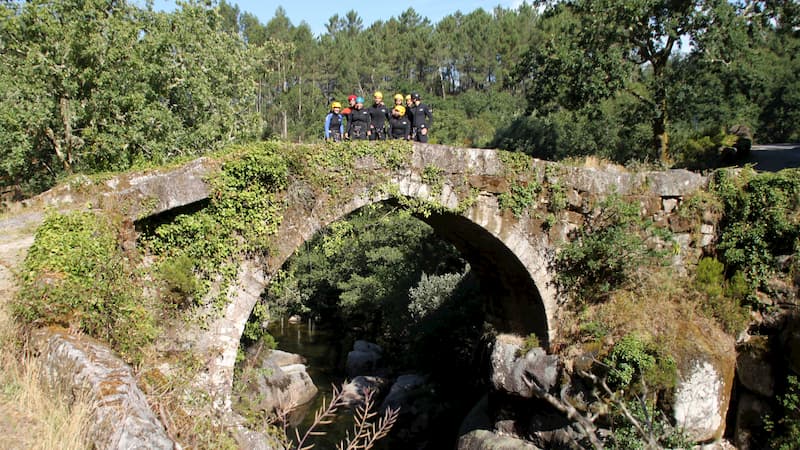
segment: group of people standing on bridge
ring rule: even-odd
[[[365,108],[363,97],[352,95],[348,97],[349,106],[344,109],[339,101],[331,102],[331,110],[326,116],[324,124],[324,136],[326,141],[338,142],[344,140],[377,140],[394,139],[413,140],[424,143],[428,141],[429,132],[433,119],[430,107],[422,103],[420,95],[416,93],[405,95],[398,93],[393,96],[394,104],[391,108],[384,103],[382,92],[376,91],[373,96],[373,105]]]

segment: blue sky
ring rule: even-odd
[[[283,7],[293,24],[298,25],[304,20],[316,36],[323,34],[329,18],[336,14],[343,16],[350,10],[356,10],[366,27],[378,20],[384,21],[398,16],[411,6],[421,17],[427,17],[434,24],[442,18],[459,10],[464,14],[479,8],[483,8],[488,11],[499,5],[508,8],[516,8],[523,0],[500,0],[488,1],[466,0],[422,0],[402,2],[367,1],[354,3],[332,0],[287,0],[275,1],[253,0],[226,0],[231,4],[237,4],[240,10],[256,15],[263,24],[269,21],[279,6]],[[154,8],[160,10],[171,10],[175,8],[175,0],[154,0]],[[143,0],[136,3],[144,4]]]

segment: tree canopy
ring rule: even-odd
[[[121,0],[3,1],[0,26],[0,102],[0,184],[34,194],[67,173],[115,170],[209,152],[231,141],[272,138],[309,142],[321,138],[323,118],[332,99],[342,100],[353,93],[369,99],[375,89],[389,94],[418,92],[435,113],[430,142],[469,146],[494,146],[549,159],[592,154],[619,162],[686,159],[696,140],[739,123],[751,127],[758,142],[800,140],[798,62],[800,9],[794,1],[655,0],[615,1],[541,1],[517,7],[456,11],[435,23],[411,8],[387,20],[366,24],[355,9],[330,18],[324,33],[315,37],[307,23],[294,24],[280,6],[266,23],[229,2],[182,1],[174,12],[160,12]]]

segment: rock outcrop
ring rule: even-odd
[[[528,398],[533,395],[531,388],[524,380],[531,378],[536,384],[546,391],[551,391],[557,384],[560,370],[559,359],[556,355],[549,355],[541,348],[535,348],[520,356],[522,340],[518,337],[511,335],[498,335],[491,356],[491,363],[492,383],[495,389]]]
[[[245,391],[251,397],[255,398],[249,402],[254,410],[271,413],[279,409],[285,409],[306,403],[313,399],[318,391],[306,369],[305,361],[301,356],[277,350],[269,350],[253,370],[245,370],[242,375],[242,384],[247,387]]]
[[[175,447],[161,423],[151,410],[144,395],[137,385],[131,369],[106,346],[88,337],[71,335],[66,330],[48,328],[36,331],[34,339],[39,352],[43,380],[50,388],[67,395],[89,397],[93,406],[92,418],[88,433],[93,447],[100,450],[109,449],[158,449],[171,450]]]

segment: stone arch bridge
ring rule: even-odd
[[[237,351],[244,326],[271,277],[298,248],[320,230],[364,206],[378,202],[410,199],[437,206],[420,218],[430,224],[440,236],[454,244],[483,282],[494,289],[495,299],[488,307],[492,320],[501,331],[525,334],[536,333],[545,346],[560,333],[558,318],[562,304],[553,283],[551,263],[557,244],[595,212],[599,201],[613,192],[640,203],[643,214],[677,232],[682,251],[678,258],[711,241],[714,229],[688,230],[674,212],[684,197],[706,186],[705,177],[683,170],[657,171],[633,173],[614,166],[578,167],[517,156],[496,150],[455,148],[415,143],[411,157],[399,168],[381,167],[373,158],[365,157],[357,162],[355,170],[365,173],[384,172],[393,187],[380,189],[366,181],[349,184],[346,195],[331,196],[317,194],[302,180],[293,181],[282,195],[288,207],[277,236],[275,250],[269,255],[241,259],[237,279],[229,293],[230,304],[206,330],[186,330],[167,345],[173,349],[192,349],[204,355],[214,355],[207,363],[204,382],[216,392],[223,408],[228,407]],[[202,158],[173,169],[118,177],[105,182],[104,191],[97,198],[98,207],[116,207],[134,221],[171,212],[205,201],[211,192],[206,178],[220,168],[218,162]],[[50,194],[52,203],[76,202],[66,191]],[[500,206],[517,201],[517,212]]]

